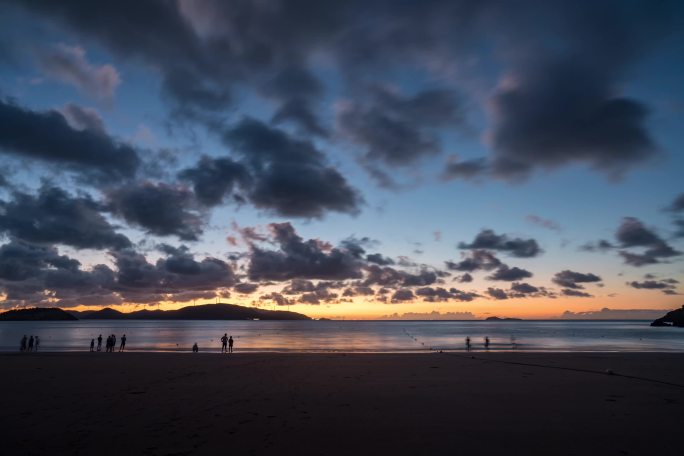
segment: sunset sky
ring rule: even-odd
[[[215,301],[297,311],[317,318],[376,318],[393,314],[449,318],[480,318],[492,315],[546,319],[601,309],[673,309],[684,303],[684,3],[676,1],[404,1],[374,0],[334,2],[306,0],[90,2],[1,0],[0,9],[0,309],[39,306],[85,309],[109,306],[125,311],[147,307],[172,308]]]

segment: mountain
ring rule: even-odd
[[[669,326],[684,327],[684,304],[682,308],[674,310],[669,312],[664,316],[658,319],[654,320],[651,324],[651,326]]]
[[[118,319],[135,320],[251,320],[255,319],[266,320],[310,320],[310,317],[299,313],[287,311],[274,311],[229,304],[208,304],[204,305],[189,306],[174,310],[143,310],[127,313],[123,313],[110,308],[106,308],[98,311],[70,312],[79,319],[95,319],[114,320]]]
[[[26,309],[18,309],[0,313],[0,321],[71,321],[79,319],[60,308],[28,308]]]

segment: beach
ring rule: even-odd
[[[503,454],[548,455],[595,454],[622,455],[674,453],[681,449],[681,426],[684,421],[684,354],[634,353],[548,353],[302,354],[236,353],[231,355],[152,353],[85,353],[0,354],[1,366],[2,451],[3,455],[56,454],[119,455],[214,454]]]

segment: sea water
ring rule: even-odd
[[[104,340],[112,333],[117,336],[117,348],[122,335],[127,335],[126,349],[132,351],[189,351],[196,341],[201,352],[215,352],[220,350],[220,339],[225,333],[234,338],[236,351],[314,352],[327,351],[358,352],[414,352],[440,350],[465,350],[465,337],[470,337],[473,350],[484,351],[484,337],[490,337],[489,351],[667,351],[684,352],[684,328],[662,327],[650,327],[648,321],[526,321],[504,322],[468,321],[239,321],[82,320],[51,322],[0,322],[0,351],[17,351],[23,335],[40,337],[40,351],[88,351],[91,340],[101,334]]]

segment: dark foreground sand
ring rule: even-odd
[[[120,353],[40,354],[0,354],[0,453],[4,455],[55,454],[109,455],[214,454],[241,455],[260,454],[493,455],[643,455],[680,454],[684,447],[684,354],[552,354],[514,353],[440,354],[174,354]],[[611,368],[615,375],[603,373]]]

